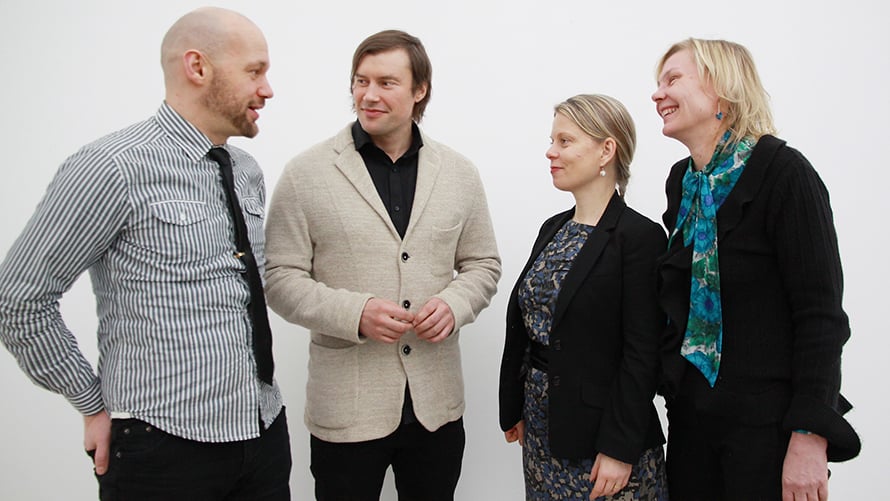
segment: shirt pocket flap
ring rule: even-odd
[[[244,197],[241,201],[242,206],[245,211],[255,216],[263,217],[265,213],[264,205],[260,199],[256,197]]]
[[[150,206],[151,213],[157,219],[167,223],[182,226],[186,226],[194,224],[207,218],[209,216],[207,206],[204,202],[192,201],[162,201],[153,203]]]

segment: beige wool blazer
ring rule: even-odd
[[[361,157],[354,147],[350,124],[337,135],[303,152],[288,163],[271,198],[266,227],[266,291],[269,306],[287,321],[310,329],[308,380],[306,390],[305,424],[313,435],[330,442],[368,441],[391,434],[400,424],[405,385],[409,384],[417,420],[431,431],[462,416],[465,409],[458,329],[474,320],[495,293],[501,266],[484,190],[476,168],[465,157],[423,135],[413,208],[404,240],[398,235]],[[455,316],[455,330],[447,339],[435,344],[418,339],[411,330],[396,344],[383,344],[359,335],[359,321],[366,301],[373,297],[389,299],[416,312],[433,296],[446,301]]]

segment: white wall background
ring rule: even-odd
[[[504,278],[490,308],[462,332],[468,406],[465,418],[468,439],[458,500],[520,500],[523,495],[519,448],[505,444],[497,424],[497,378],[506,298],[543,218],[572,205],[571,197],[552,188],[545,158],[553,104],[582,91],[611,94],[624,102],[636,120],[639,138],[628,202],[658,222],[664,206],[663,183],[669,165],[686,154],[681,145],[660,135],[660,121],[650,100],[655,62],[671,43],[688,36],[725,38],[743,43],[752,51],[772,101],[780,135],[808,156],[830,189],[846,275],[845,305],[854,331],[845,351],[843,392],[857,407],[848,417],[863,437],[863,452],[856,461],[832,466],[832,499],[887,499],[881,488],[888,466],[890,404],[880,371],[890,344],[885,336],[888,269],[886,227],[878,222],[890,211],[886,157],[890,36],[888,7],[878,0],[705,2],[694,0],[663,2],[562,0],[553,2],[464,0],[430,3],[410,1],[223,1],[219,4],[245,13],[266,32],[272,58],[271,82],[276,94],[263,111],[258,138],[233,141],[254,154],[264,168],[270,191],[288,158],[332,134],[352,119],[348,89],[351,52],[364,37],[383,28],[401,28],[422,38],[434,64],[433,95],[423,126],[431,136],[458,149],[477,163],[485,182],[504,265]],[[28,219],[59,164],[84,143],[153,114],[164,96],[158,49],[164,32],[180,15],[202,4],[192,0],[121,1],[0,0],[0,109],[5,117],[0,124],[3,180],[0,185],[0,250],[4,255]],[[98,495],[89,460],[82,450],[81,418],[62,398],[34,387],[19,370],[13,358],[0,349],[0,500],[88,500]],[[312,499],[307,433],[302,423],[308,335],[274,317],[277,376],[290,409],[293,456],[292,493],[295,500]],[[64,314],[88,358],[96,360],[94,303],[84,277],[63,300]],[[382,499],[397,499],[388,480]]]

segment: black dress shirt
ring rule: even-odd
[[[390,216],[392,222],[400,236],[404,238],[410,217],[416,185],[419,150],[423,145],[420,133],[417,125],[412,123],[412,142],[408,149],[400,158],[393,162],[387,154],[374,144],[369,134],[361,126],[357,120],[352,127],[352,134],[356,149],[362,157],[379,195]]]

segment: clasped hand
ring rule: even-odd
[[[386,299],[372,298],[366,302],[360,321],[359,332],[365,336],[380,342],[391,344],[396,342],[409,330],[413,329],[419,339],[423,339],[435,343],[447,338],[453,330],[455,323],[453,314],[450,308],[443,300],[434,297],[427,301],[419,311],[415,314]]]

